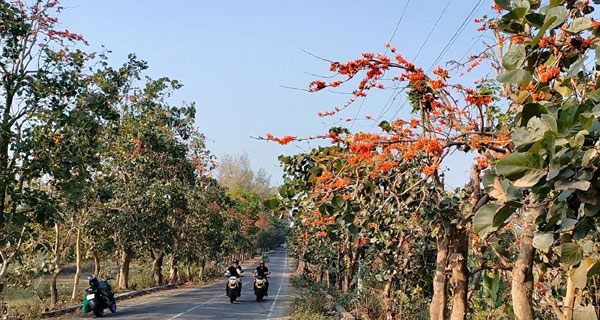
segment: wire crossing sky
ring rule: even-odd
[[[334,122],[354,130],[379,130],[374,121],[406,116],[411,108],[405,108],[405,93],[399,88],[372,92],[359,110],[360,101],[338,115],[328,118],[318,118],[317,113],[342,105],[352,97],[348,91],[310,93],[283,87],[306,88],[316,75],[328,76],[329,64],[308,54],[302,50],[330,60],[343,61],[358,58],[362,52],[385,52],[385,45],[393,34],[392,43],[405,58],[418,56],[416,63],[426,69],[431,65],[444,65],[447,60],[458,60],[477,38],[471,53],[480,52],[487,37],[481,36],[473,19],[491,13],[491,0],[449,0],[410,1],[386,0],[365,2],[355,0],[315,1],[225,1],[160,0],[130,1],[105,0],[101,1],[63,0],[64,9],[61,20],[64,28],[84,35],[92,50],[101,50],[102,44],[113,53],[109,56],[114,66],[124,62],[129,53],[136,53],[138,57],[149,62],[151,77],[165,76],[182,81],[184,86],[174,97],[174,102],[195,101],[198,109],[196,124],[207,135],[210,149],[218,157],[226,153],[248,152],[254,167],[264,167],[272,176],[274,185],[282,181],[277,155],[309,151],[317,142],[303,142],[285,146],[251,139],[264,134],[305,136],[321,134]],[[447,176],[447,183],[455,188],[466,181],[466,167],[461,159],[452,159],[456,165]],[[467,83],[476,78],[469,73],[461,81]],[[356,118],[352,125],[340,119]],[[366,120],[365,115],[373,115],[374,120]],[[487,71],[486,66],[481,66],[480,71]]]

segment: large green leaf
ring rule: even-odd
[[[497,210],[493,219],[493,227],[498,227],[505,223],[505,222],[516,210],[516,209],[520,207],[520,203],[510,201],[506,203],[501,207]]]
[[[544,166],[544,162],[540,155],[524,152],[520,153],[518,152],[508,155],[497,162],[496,167],[497,172],[512,180],[514,185],[518,187],[529,187],[535,185],[546,173]]]
[[[511,70],[521,67],[521,66],[525,60],[526,56],[526,51],[524,46],[518,45],[513,46],[507,51],[502,60],[502,64],[506,69]]]
[[[547,22],[551,19],[555,17],[556,19],[549,25],[548,29],[553,29],[563,24],[567,17],[568,13],[567,9],[565,7],[561,6],[557,6],[550,9],[548,11],[546,15],[545,22]]]
[[[531,81],[532,77],[531,73],[529,71],[522,69],[516,69],[507,72],[499,76],[497,80],[502,83],[520,83],[527,82]]]
[[[578,245],[574,243],[564,243],[561,249],[561,260],[565,263],[572,265],[576,265],[577,264],[582,260],[583,256],[583,248]]]
[[[539,233],[534,235],[533,242],[533,246],[537,249],[545,249],[550,247],[554,241],[554,237],[553,233]]]
[[[579,33],[585,30],[592,28],[592,22],[590,18],[588,17],[579,17],[574,19],[566,30],[569,32],[574,34]]]
[[[491,229],[493,225],[494,217],[498,209],[501,205],[497,203],[489,203],[478,209],[473,218],[473,224],[475,232],[481,236],[485,236]]]

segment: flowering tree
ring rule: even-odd
[[[421,191],[423,202],[449,203],[439,217],[418,215],[416,220],[439,221],[437,261],[430,312],[430,319],[444,319],[446,315],[446,281],[452,286],[451,319],[464,319],[468,312],[469,283],[476,288],[484,278],[488,292],[498,292],[489,285],[501,273],[511,280],[512,309],[517,319],[534,319],[533,264],[539,257],[541,271],[534,275],[544,289],[548,269],[555,261],[545,262],[549,256],[536,255],[535,247],[552,252],[552,244],[561,236],[557,250],[564,262],[572,264],[566,295],[554,295],[547,288],[537,298],[553,307],[558,318],[572,319],[576,289],[585,287],[585,278],[595,272],[595,260],[591,257],[583,259],[584,251],[577,241],[588,235],[592,228],[596,200],[592,200],[596,138],[594,132],[597,87],[595,74],[587,69],[587,53],[596,47],[597,23],[585,16],[594,11],[586,1],[495,1],[492,6],[499,14],[491,18],[477,19],[481,30],[493,30],[497,44],[470,58],[469,71],[488,60],[496,77],[479,80],[473,87],[451,81],[449,70],[439,67],[430,75],[398,54],[396,48],[386,45],[388,54],[363,53],[361,58],[343,63],[330,60],[330,69],[338,79],[312,81],[308,90],[314,92],[358,82],[353,98],[342,107],[319,113],[321,117],[334,116],[374,90],[406,87],[414,117],[379,122],[380,133],[352,133],[342,128],[334,128],[326,135],[304,138],[289,136],[278,138],[268,134],[265,139],[283,144],[314,138],[328,139],[343,148],[343,152],[331,151],[321,161],[315,160],[310,196],[301,197],[305,208],[317,208],[335,200],[339,206],[358,200],[356,190],[366,189],[365,182],[374,182],[399,172],[400,177],[414,177],[397,185],[401,188],[382,195],[370,210],[367,203],[358,201],[359,210],[368,210],[367,217],[373,219],[380,216],[387,203],[399,200],[398,211],[424,212],[425,205],[410,206],[410,200],[400,197],[431,184],[435,196]],[[476,153],[469,185],[452,195],[445,192],[439,169],[454,150]],[[498,252],[492,239],[503,241],[511,227],[515,227],[514,238],[520,247],[506,256]],[[335,225],[346,231],[356,230],[359,221],[350,219],[353,223]],[[295,164],[290,170],[303,173],[302,165]],[[306,174],[290,177],[300,181],[307,180]],[[316,228],[317,236],[333,233]],[[398,216],[384,224],[404,221]],[[466,265],[471,258],[475,266]]]

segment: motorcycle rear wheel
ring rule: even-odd
[[[93,312],[96,317],[102,317],[104,314],[104,309],[102,309],[98,307],[97,307],[93,309]]]
[[[233,304],[236,299],[235,295],[231,295],[230,298],[230,303]]]

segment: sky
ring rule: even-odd
[[[394,93],[392,89],[371,93],[364,102],[357,103],[335,117],[324,119],[317,116],[318,111],[328,111],[349,101],[352,87],[341,88],[339,92],[323,92],[313,93],[289,88],[305,88],[320,75],[329,75],[329,64],[311,55],[337,61],[345,61],[358,58],[362,52],[384,52],[386,42],[391,42],[405,58],[429,69],[465,20],[467,25],[435,66],[463,57],[473,45],[472,54],[482,49],[484,39],[493,40],[477,31],[473,18],[491,13],[491,0],[376,0],[280,1],[104,0],[64,0],[60,2],[65,8],[60,17],[62,28],[83,35],[90,44],[89,51],[102,50],[102,45],[111,50],[110,61],[115,67],[122,64],[130,52],[149,63],[147,75],[156,78],[164,76],[181,81],[185,86],[172,97],[175,103],[195,101],[197,108],[196,125],[206,135],[209,149],[219,158],[224,154],[248,153],[254,168],[263,167],[272,175],[272,185],[282,183],[282,171],[277,157],[282,154],[292,154],[310,150],[316,142],[294,143],[284,146],[251,138],[271,133],[276,136],[292,135],[302,137],[326,133],[330,125],[347,118],[357,118],[352,123],[340,123],[352,127],[353,131],[377,131],[374,120],[364,119],[367,114],[378,120],[390,120],[392,116],[408,117],[410,110],[403,95],[391,100]],[[466,180],[471,156],[454,155],[446,164],[451,169],[445,180],[449,187],[460,187]],[[473,17],[466,19],[475,7]],[[421,53],[414,59],[422,45]]]

